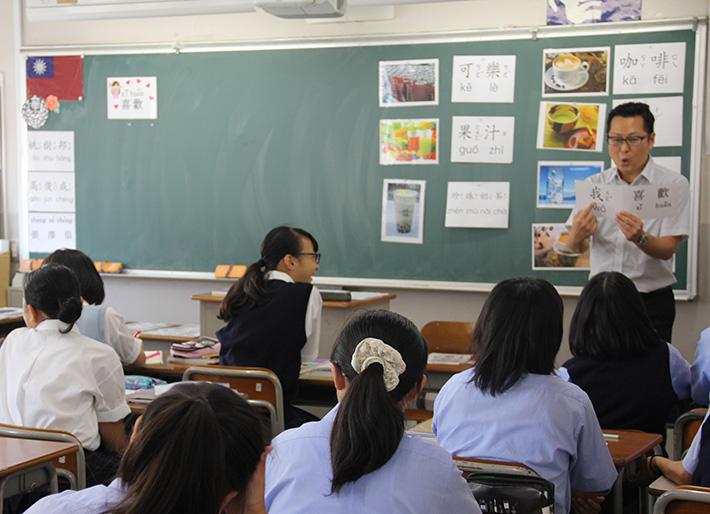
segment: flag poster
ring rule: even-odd
[[[56,56],[54,57],[28,57],[26,65],[27,87],[27,97],[36,95],[45,99],[52,94],[60,101],[75,101],[83,99],[83,60],[81,56]]]

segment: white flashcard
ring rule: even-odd
[[[603,184],[584,181],[576,181],[576,210],[581,210],[594,201],[596,205],[592,209],[592,213],[598,216],[613,219],[619,210],[624,210],[643,219],[670,217],[675,216],[679,210],[683,195],[683,187],[679,184],[671,184],[636,186]]]
[[[451,161],[462,163],[513,163],[514,134],[514,126],[515,118],[511,116],[453,116],[452,121],[452,132]]]
[[[514,103],[516,55],[476,55],[474,56],[453,56],[452,83],[452,102],[477,103]]]
[[[29,249],[30,253],[50,253],[59,248],[76,248],[76,226],[74,213],[29,213]]]
[[[654,147],[667,147],[682,146],[683,142],[683,96],[673,96],[671,97],[659,97],[624,99],[614,99],[612,104],[614,108],[619,105],[630,101],[637,102],[646,103],[653,114],[655,119],[654,124],[655,140]]]
[[[28,137],[28,171],[67,171],[71,172],[75,171],[74,136],[74,131],[29,131],[27,135]]]
[[[445,227],[488,228],[508,228],[509,220],[510,182],[448,182],[445,221]]]
[[[75,212],[75,174],[71,172],[34,172],[32,171],[28,173],[28,210],[31,212]]]
[[[682,93],[684,87],[686,48],[686,42],[669,43],[616,45],[614,51],[613,91],[615,95],[625,94],[668,93]]]

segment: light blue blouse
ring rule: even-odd
[[[701,437],[704,424],[706,423],[710,414],[710,410],[709,410],[700,428],[696,434],[682,462],[683,467],[689,474],[693,475],[697,467],[699,456]]]
[[[67,513],[78,514],[98,514],[110,508],[122,500],[124,496],[119,479],[115,479],[109,486],[99,485],[78,491],[70,490],[44,497],[36,502],[25,514],[63,514]]]
[[[710,393],[710,327],[702,332],[696,348],[694,361],[691,367],[691,391],[693,401],[701,405],[708,405]]]
[[[618,476],[591,403],[587,395],[577,386],[550,375],[527,374],[510,389],[497,397],[482,393],[470,380],[473,371],[469,370],[452,377],[444,386],[435,400],[433,428],[439,444],[456,456],[483,458],[516,462],[526,464],[541,476],[555,484],[555,513],[567,513],[570,509],[572,488],[584,491],[602,492],[611,488]]]
[[[332,474],[330,452],[330,434],[337,410],[337,406],[320,421],[308,423],[296,429],[285,431],[272,441],[273,450],[267,457],[265,497],[267,511],[280,514],[311,512],[336,512],[343,514],[387,513],[391,514],[419,512],[448,514],[453,513],[481,513],[467,484],[453,462],[450,454],[433,442],[404,435],[396,452],[385,465],[353,482],[344,485],[338,494],[330,494]]]

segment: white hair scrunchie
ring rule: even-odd
[[[378,363],[382,365],[384,371],[383,376],[386,389],[389,392],[395,389],[399,383],[399,377],[406,369],[406,365],[398,351],[381,340],[376,338],[365,338],[356,347],[351,359],[351,364],[354,370],[359,374],[369,366],[374,363]]]

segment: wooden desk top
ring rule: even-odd
[[[624,467],[645,454],[658,444],[662,442],[663,438],[661,435],[648,433],[636,430],[617,430],[603,429],[603,434],[610,434],[619,435],[619,439],[604,438],[606,442],[615,465],[618,468]]]
[[[353,292],[353,300],[349,301],[323,301],[323,307],[328,308],[354,308],[383,302],[392,300],[396,298],[396,294],[376,293]],[[191,300],[210,302],[222,302],[224,295],[216,295],[211,292],[205,293],[191,295]]]
[[[78,451],[78,445],[74,443],[17,438],[0,436],[0,477],[4,477],[31,467],[40,464],[74,453]]]

